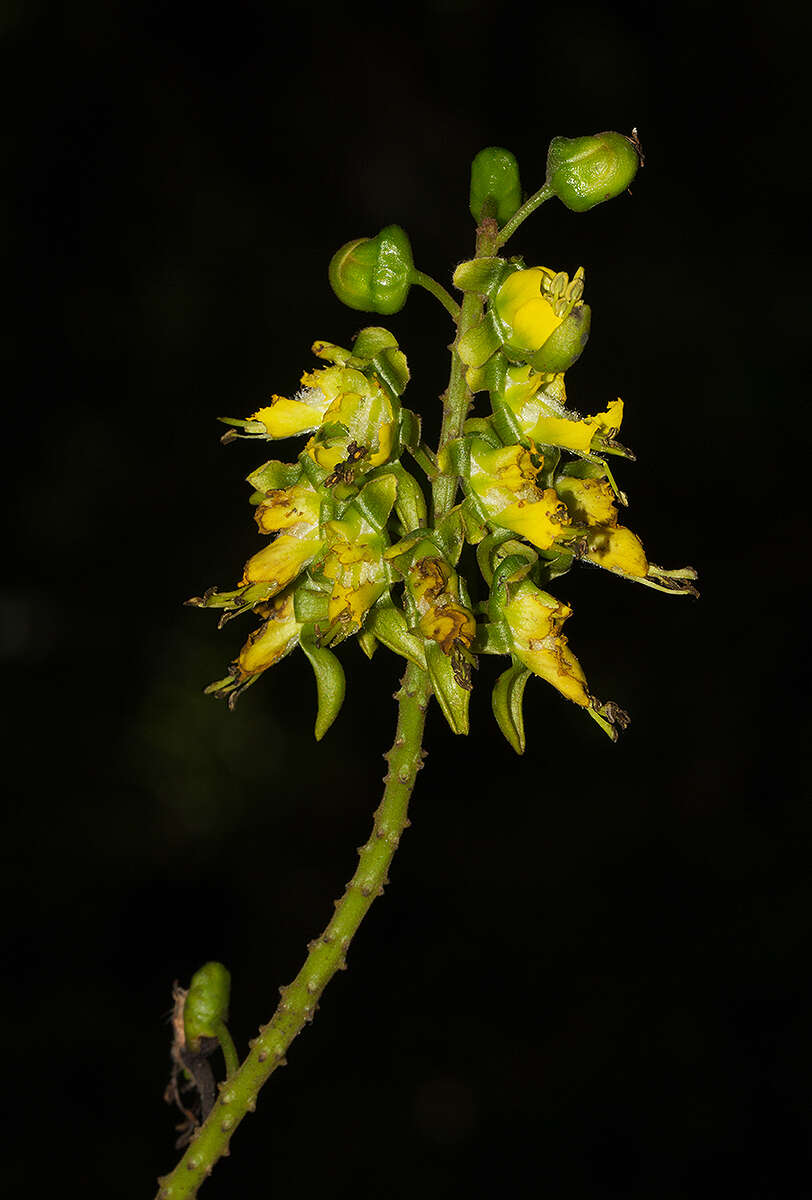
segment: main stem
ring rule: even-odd
[[[219,1085],[219,1097],[206,1120],[196,1131],[188,1148],[175,1168],[160,1180],[156,1200],[192,1200],[218,1160],[229,1153],[229,1141],[245,1116],[255,1110],[258,1091],[278,1067],[284,1065],[286,1051],[299,1032],[313,1019],[321,993],[338,970],[345,968],[347,949],[376,897],[382,894],[402,832],[408,825],[408,804],[423,757],[422,740],[431,687],[426,673],[410,662],[397,693],[398,715],[394,744],[385,757],[389,765],[382,799],[374,817],[371,835],[359,852],[359,864],[342,897],[335,902],[335,913],[320,936],[309,944],[307,958],[293,982],[280,989],[281,1000],[270,1021],[250,1044],[250,1052],[240,1067]],[[471,401],[463,366],[455,350],[461,336],[476,323],[481,313],[481,299],[466,293],[459,315],[448,389],[445,396],[439,449],[460,434]],[[456,497],[458,478],[441,473],[433,482],[433,506],[435,523],[451,509]],[[493,254],[498,231],[494,221],[484,221],[477,232],[477,257]]]

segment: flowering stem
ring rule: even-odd
[[[321,993],[338,970],[345,968],[347,950],[375,898],[382,894],[391,861],[406,825],[408,804],[424,755],[422,748],[425,714],[432,691],[427,673],[410,662],[398,693],[398,719],[394,744],[386,756],[389,765],[383,796],[376,812],[370,837],[360,850],[358,866],[323,933],[309,945],[307,958],[292,983],[280,989],[281,1000],[269,1023],[260,1029],[243,1064],[234,1070],[234,1060],[227,1061],[228,1078],[219,1085],[219,1097],[204,1123],[196,1131],[188,1148],[175,1168],[160,1180],[156,1200],[192,1200],[220,1157],[228,1154],[231,1137],[245,1116],[255,1110],[258,1092],[276,1068],[285,1064],[285,1053],[297,1034],[313,1019]],[[457,324],[448,389],[445,395],[440,447],[461,434],[471,397],[465,378],[465,369],[456,351],[460,337],[481,318],[482,299],[473,292],[465,295],[461,309],[441,286],[417,271],[415,279],[440,299]],[[455,503],[458,477],[441,472],[432,480],[435,521],[445,515]],[[493,255],[498,233],[495,221],[486,218],[477,231],[476,257]]]
[[[375,814],[371,835],[360,849],[357,869],[336,905],[335,913],[321,935],[310,944],[306,961],[290,985],[280,989],[281,1000],[270,1022],[261,1028],[242,1066],[219,1086],[219,1097],[206,1121],[197,1130],[189,1147],[175,1168],[160,1180],[157,1200],[186,1200],[193,1198],[219,1158],[228,1154],[231,1137],[244,1117],[255,1109],[258,1091],[276,1068],[285,1064],[285,1052],[304,1025],[313,1019],[321,993],[337,971],[345,967],[348,946],[376,897],[383,893],[389,867],[403,831],[408,824],[407,807],[424,754],[421,749],[426,710],[431,691],[426,673],[410,663],[398,692],[398,723],[393,747],[386,756],[389,766],[382,800]]]
[[[464,423],[471,400],[471,394],[465,378],[465,367],[456,351],[460,340],[480,319],[482,312],[482,299],[476,294],[468,291],[464,297],[457,324],[457,335],[451,348],[452,362],[448,389],[444,399],[443,417],[438,452],[450,441],[462,435]],[[442,473],[434,480],[433,489],[435,523],[453,507],[459,481],[457,476]],[[496,222],[489,218],[482,221],[478,229],[475,258],[494,255],[499,235]]]
[[[443,286],[431,277],[421,271],[413,270],[410,277],[412,283],[422,287],[433,295],[443,306],[456,322],[460,316],[460,307]]]
[[[552,190],[546,183],[536,193],[531,196],[504,226],[499,233],[492,252],[495,253],[512,235],[522,222],[536,210],[541,204],[554,195]]]

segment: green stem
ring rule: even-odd
[[[449,313],[453,320],[457,321],[460,314],[460,307],[448,292],[436,280],[424,273],[415,269],[411,274],[411,282],[422,287],[433,295]]]
[[[389,765],[383,797],[374,817],[372,834],[359,852],[359,864],[322,935],[309,944],[308,955],[293,983],[280,989],[281,1000],[270,1022],[261,1028],[243,1064],[236,1069],[236,1052],[231,1057],[221,1038],[228,1078],[219,1085],[220,1095],[206,1121],[196,1130],[191,1143],[176,1167],[159,1181],[157,1200],[192,1200],[220,1157],[228,1154],[231,1137],[247,1113],[255,1111],[258,1092],[276,1068],[285,1064],[285,1052],[303,1027],[313,1019],[321,993],[337,971],[344,968],[348,947],[375,898],[382,893],[392,859],[406,825],[408,804],[423,757],[422,742],[426,710],[432,688],[425,672],[410,662],[398,694],[398,720],[394,745],[386,756]],[[445,396],[439,448],[461,434],[471,397],[456,348],[460,339],[481,317],[482,301],[475,293],[465,295],[461,309],[439,284],[417,271],[414,280],[440,299],[457,324],[448,389]],[[433,480],[433,504],[435,521],[445,515],[454,504],[459,478],[440,472]],[[494,255],[499,231],[494,220],[484,219],[477,232],[476,257]]]
[[[239,1060],[233,1040],[224,1022],[216,1022],[215,1029],[216,1034],[224,1060],[227,1077],[231,1077],[239,1068]]]
[[[466,369],[457,352],[457,348],[462,337],[480,320],[482,313],[482,299],[475,293],[465,293],[457,325],[457,335],[451,348],[452,362],[448,388],[444,398],[443,415],[438,452],[449,442],[462,435],[463,427],[472,398],[465,376]],[[433,483],[434,513],[435,523],[454,506],[459,479],[456,475],[442,473],[436,477]],[[486,217],[478,227],[475,258],[493,256],[498,244],[499,232],[495,220]]]
[[[426,710],[431,691],[426,673],[409,663],[398,694],[398,721],[394,745],[386,756],[389,765],[383,797],[374,817],[372,833],[359,852],[359,864],[322,935],[309,944],[308,956],[292,984],[280,989],[281,1000],[270,1022],[261,1028],[247,1058],[235,1073],[219,1085],[220,1095],[206,1121],[200,1126],[176,1168],[159,1180],[158,1200],[188,1200],[195,1195],[219,1158],[228,1153],[230,1139],[247,1113],[254,1111],[259,1090],[277,1067],[285,1064],[285,1053],[297,1034],[313,1019],[321,993],[337,971],[344,968],[347,950],[365,915],[388,880],[386,875],[403,831],[408,824],[407,809],[417,772],[422,765],[422,740]]]
[[[499,232],[494,248],[493,253],[505,244],[522,222],[534,212],[541,204],[554,195],[552,190],[546,183],[540,189],[523,204]]]

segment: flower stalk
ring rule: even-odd
[[[395,697],[398,703],[396,733],[392,747],[385,756],[388,765],[383,796],[374,816],[371,834],[360,850],[357,868],[325,929],[308,947],[308,955],[293,982],[280,989],[280,1001],[270,1021],[260,1029],[243,1064],[235,1071],[233,1058],[229,1055],[227,1079],[219,1085],[219,1095],[209,1115],[193,1134],[190,1145],[174,1169],[160,1180],[156,1200],[192,1200],[220,1158],[228,1154],[230,1140],[243,1119],[256,1108],[258,1093],[278,1067],[286,1065],[286,1053],[294,1039],[314,1017],[322,992],[339,970],[345,969],[348,949],[370,907],[388,882],[388,871],[404,830],[408,827],[408,804],[426,752],[422,748],[425,714],[433,691],[427,673],[410,661]],[[456,348],[460,337],[481,317],[482,303],[474,294],[468,294],[461,306],[437,296],[457,323],[439,449],[460,435],[471,397]],[[454,473],[438,472],[433,484],[433,509],[435,521],[446,515],[454,504],[459,480]],[[486,233],[479,231],[477,254],[489,253],[495,225],[492,221]]]
[[[502,258],[498,251],[524,219],[554,195],[573,212],[584,212],[627,189],[642,159],[637,137],[606,133],[551,142],[545,184],[522,205],[518,163],[500,146],[483,149],[472,165],[470,209],[477,224],[475,255],[453,273],[460,304],[437,281],[415,268],[408,234],[397,224],[345,244],[331,259],[328,276],[336,296],[352,309],[389,315],[401,310],[414,283],[431,292],[456,324],[439,443],[434,451],[422,442],[420,417],[402,405],[410,370],[393,334],[377,325],[360,330],[349,349],[318,340],[311,349],[329,365],[301,375],[302,390],[289,397],[277,396],[246,419],[227,418],[224,440],[309,437],[295,462],[267,461],[248,476],[258,531],[268,542],[250,558],[234,591],[210,590],[186,603],[221,610],[220,625],[248,612],[261,619],[224,677],[205,690],[234,706],[239,696],[282,657],[300,648],[314,670],[318,696],[315,739],[328,733],[345,699],[346,679],[335,648],[353,635],[370,658],[379,645],[407,659],[382,798],[352,877],[322,934],[308,945],[307,957],[240,1066],[227,1026],[230,975],[222,964],[206,963],[180,998],[170,1095],[187,1118],[191,1141],[177,1166],[159,1181],[158,1200],[194,1198],[266,1083],[315,1011],[326,985],[346,963],[347,952],[373,902],[384,890],[393,856],[408,823],[409,800],[422,762],[425,713],[432,694],[454,734],[469,733],[469,701],[478,654],[506,655],[509,663],[492,690],[496,724],[518,755],[526,748],[521,696],[533,674],[586,711],[613,741],[630,721],[619,704],[597,701],[562,629],[572,610],[546,589],[580,560],[665,593],[695,595],[693,568],[666,571],[649,560],[641,542],[618,518],[628,499],[617,486],[606,456],[635,457],[616,438],[624,412],[620,398],[583,417],[568,403],[564,375],[587,346],[591,309],[583,303],[584,275]],[[459,561],[465,542],[473,546],[489,599],[474,604]],[[220,1043],[227,1075],[213,1101],[213,1078],[204,1058]],[[197,1113],[190,1113],[178,1098],[179,1077],[198,1089]],[[408,453],[431,485],[430,511],[423,486],[400,460]],[[489,415],[469,416],[475,394],[488,393]]]

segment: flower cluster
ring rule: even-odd
[[[339,712],[346,686],[335,649],[353,635],[369,657],[380,643],[425,670],[447,721],[456,733],[467,733],[469,700],[478,654],[498,653],[511,659],[493,691],[493,712],[508,741],[521,754],[525,744],[521,703],[526,680],[535,674],[590,714],[613,739],[629,720],[621,707],[596,700],[562,629],[572,610],[548,592],[550,583],[581,561],[664,592],[695,595],[693,568],[667,571],[650,561],[640,540],[619,518],[628,501],[617,485],[608,460],[634,457],[618,440],[624,403],[618,398],[593,415],[580,415],[568,402],[564,375],[582,353],[589,335],[590,309],[584,302],[584,275],[482,254],[456,268],[454,283],[464,295],[474,293],[482,317],[461,327],[455,350],[471,394],[488,393],[491,410],[456,426],[461,435],[445,441],[436,457],[420,440],[420,419],[400,402],[410,376],[405,358],[392,334],[378,326],[361,330],[349,350],[322,341],[313,345],[315,355],[328,364],[301,376],[301,389],[291,397],[277,396],[247,419],[223,419],[230,427],[223,440],[308,437],[295,463],[270,460],[249,475],[257,527],[267,543],[246,562],[239,585],[231,591],[211,590],[187,603],[222,610],[221,623],[251,611],[261,620],[222,679],[207,689],[230,704],[268,668],[299,646],[313,665],[319,696],[316,736],[321,737]],[[413,283],[427,279],[414,269],[408,237],[398,226],[389,226],[373,239],[358,239],[339,250],[329,267],[332,287],[351,308],[397,312]],[[621,135],[605,134],[586,139],[555,139],[545,187],[575,211],[585,211],[626,187],[636,168],[639,146]],[[521,202],[517,165],[509,152],[492,147],[477,157],[472,175],[471,212],[485,223],[490,212],[509,222]],[[432,483],[440,475],[461,481],[463,500],[429,520],[424,488],[400,461],[407,451]],[[486,597],[475,604],[459,562],[465,543],[474,546],[482,580],[470,590]],[[448,311],[460,312],[445,293]]]

